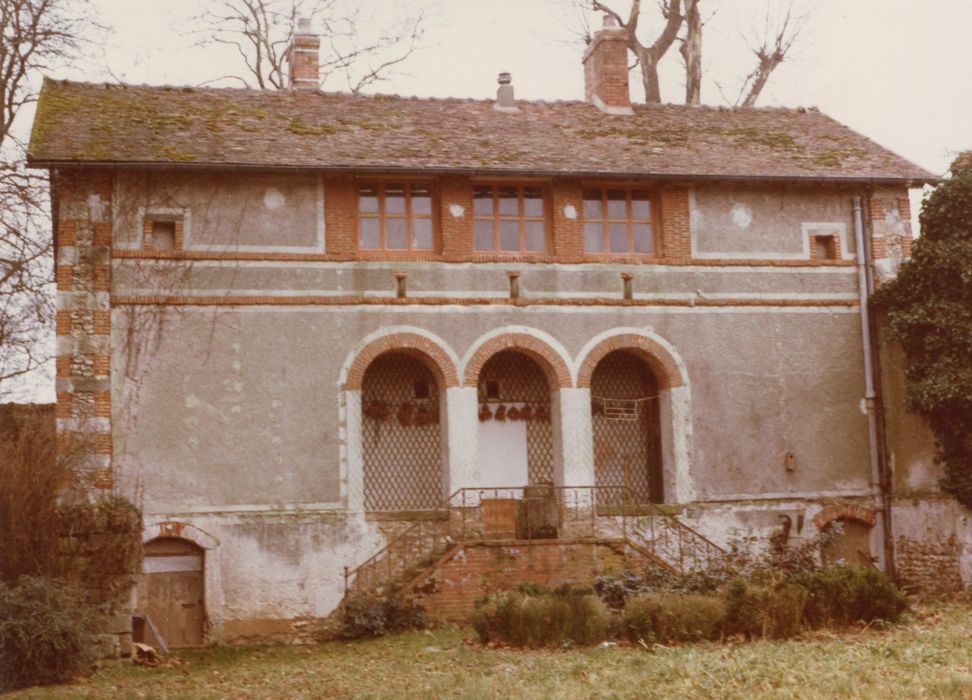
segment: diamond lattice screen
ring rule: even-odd
[[[641,359],[623,351],[615,351],[604,357],[594,370],[591,382],[593,434],[596,481],[598,485],[627,486],[639,502],[662,502],[662,490],[657,397],[657,385],[651,372]]]
[[[387,353],[375,359],[365,373],[362,388],[362,430],[364,495],[365,509],[371,511],[422,510],[436,507],[443,499],[440,415],[438,389],[431,373],[418,359],[399,353]],[[426,393],[423,388],[427,388],[427,398],[417,398]]]
[[[542,370],[531,358],[515,351],[508,350],[499,352],[488,360],[481,371],[479,379],[480,403],[486,401],[485,385],[489,381],[499,381],[500,395],[498,400],[491,399],[487,402],[494,410],[498,405],[527,404],[534,414],[539,410],[550,417],[550,388]],[[531,420],[527,422],[527,448],[528,476],[530,483],[553,481],[553,452],[551,419],[541,420]]]

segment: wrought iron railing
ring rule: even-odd
[[[657,505],[636,503],[629,489],[623,486],[559,486],[542,484],[523,487],[464,488],[456,491],[438,507],[447,513],[446,519],[419,521],[391,539],[382,549],[354,569],[345,567],[345,592],[366,592],[387,596],[445,553],[451,545],[461,542],[515,539],[623,539],[659,564],[679,573],[702,571],[729,564],[726,552],[708,539]]]

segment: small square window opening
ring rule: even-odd
[[[413,384],[413,397],[416,399],[429,399],[431,395],[429,381],[420,379],[421,380],[415,380]]]
[[[824,260],[831,261],[837,259],[837,254],[836,237],[832,235],[819,235],[814,237],[814,256],[816,260]]]
[[[485,384],[485,398],[488,400],[500,400],[500,383],[496,380],[488,380]]]
[[[171,251],[176,249],[176,222],[173,220],[150,220],[144,234],[144,246],[146,250],[163,251]]]

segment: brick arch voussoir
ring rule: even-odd
[[[825,507],[814,516],[813,521],[820,532],[835,521],[844,520],[855,521],[873,527],[876,522],[876,513],[874,509],[865,506],[843,503],[830,505]]]
[[[620,334],[606,338],[592,348],[583,361],[579,370],[577,384],[578,388],[589,388],[594,370],[602,359],[610,353],[617,350],[624,350],[633,352],[643,358],[655,374],[660,388],[675,388],[684,384],[681,372],[675,360],[666,348],[653,339],[634,334]]]
[[[563,358],[545,341],[524,333],[510,333],[492,338],[481,345],[467,363],[464,373],[464,385],[473,387],[477,385],[480,372],[490,358],[499,352],[506,350],[513,350],[521,352],[537,361],[544,373],[551,388],[571,388],[573,384],[570,370]]]
[[[360,390],[368,366],[379,356],[389,351],[404,352],[423,359],[435,375],[441,387],[448,388],[459,386],[458,372],[454,363],[446,351],[433,340],[415,333],[396,333],[376,339],[365,346],[357,355],[348,371],[344,390]]]

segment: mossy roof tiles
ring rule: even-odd
[[[84,163],[168,166],[273,167],[358,171],[452,171],[506,174],[554,174],[814,180],[930,181],[936,177],[814,109],[692,107],[680,105],[636,105],[632,116],[611,116],[584,102],[518,102],[518,113],[497,112],[490,101],[205,88],[181,88],[93,84],[46,80],[41,92],[28,153],[29,162],[39,166]]]

